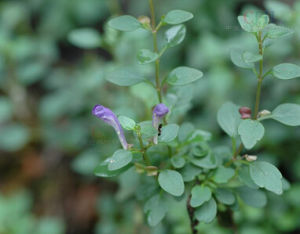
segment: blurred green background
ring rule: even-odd
[[[158,101],[145,82],[129,88],[121,88],[106,82],[106,73],[119,66],[133,66],[149,76],[153,73],[153,66],[137,65],[136,53],[142,48],[152,48],[151,37],[148,32],[140,30],[130,33],[119,33],[107,27],[106,22],[110,17],[121,14],[131,14],[135,16],[148,15],[148,0],[0,0],[0,234],[115,234],[120,233],[189,234],[189,223],[184,204],[174,202],[166,220],[156,228],[150,230],[144,223],[143,211],[140,202],[142,194],[135,191],[148,191],[140,184],[132,169],[116,179],[105,180],[94,176],[92,171],[99,162],[112,154],[119,146],[118,140],[111,128],[91,116],[91,108],[98,103],[108,106],[119,114],[126,115],[140,121],[151,118],[151,107]],[[213,145],[227,144],[228,140],[217,125],[216,114],[219,107],[229,99],[239,105],[252,107],[256,81],[251,72],[237,68],[230,62],[229,49],[236,47],[255,49],[255,39],[240,29],[236,19],[245,9],[259,9],[270,15],[273,22],[292,28],[296,32],[293,36],[271,46],[266,53],[266,67],[285,62],[300,64],[300,1],[226,0],[155,0],[156,12],[160,16],[173,9],[182,9],[192,12],[195,18],[187,24],[187,37],[181,45],[167,52],[161,63],[162,77],[179,64],[201,69],[206,74],[203,80],[181,90],[178,102],[178,122],[191,121],[199,128],[213,132]],[[300,233],[300,128],[283,127],[275,122],[267,122],[264,141],[252,152],[276,164],[290,183],[290,189],[281,196],[268,194],[268,206],[262,210],[244,205],[235,215],[241,233],[248,234]],[[273,109],[282,102],[300,103],[300,86],[297,78],[288,82],[271,79],[266,79],[262,95],[262,109]],[[200,225],[201,233],[230,233],[215,222],[209,225]]]

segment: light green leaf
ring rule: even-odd
[[[207,155],[206,157],[199,159],[194,158],[190,159],[191,163],[199,167],[201,167],[207,169],[212,169],[217,167],[216,161],[215,157],[211,154]]]
[[[172,27],[166,31],[165,36],[167,42],[167,46],[169,47],[173,47],[179,44],[184,40],[186,33],[186,29],[184,25],[177,25]]]
[[[20,124],[9,124],[11,125],[7,125],[1,126],[0,143],[0,149],[11,152],[19,150],[28,142],[30,135],[29,129],[25,126]]]
[[[159,142],[163,142],[165,143],[173,141],[177,136],[179,128],[179,126],[175,124],[169,124],[163,127],[162,127],[161,131],[161,135],[159,137]]]
[[[265,28],[265,32],[268,38],[273,39],[277,39],[279,38],[288,36],[294,33],[294,31],[288,28],[281,26],[279,26],[274,24],[270,24]]]
[[[264,128],[262,124],[258,121],[257,120],[245,119],[247,120],[243,120],[239,126],[238,131],[239,134],[244,145],[247,149],[249,149],[253,148],[258,141],[261,140],[264,135]]]
[[[68,40],[74,45],[81,48],[87,49],[91,49],[100,47],[101,43],[101,35],[95,30],[91,28],[83,28],[79,29],[76,29],[70,32],[68,36]]]
[[[121,16],[111,19],[108,23],[109,26],[117,30],[124,31],[134,31],[140,28],[142,28],[141,24],[137,19],[132,16],[128,15],[125,15]]]
[[[208,223],[212,222],[216,216],[217,212],[217,206],[215,201],[212,197],[208,202],[206,202],[200,207],[196,209],[195,214],[196,219],[201,222]]]
[[[183,156],[179,155],[176,155],[172,157],[170,161],[171,161],[172,165],[176,168],[180,168],[184,167],[185,163],[185,160]]]
[[[183,23],[193,18],[193,14],[189,12],[182,10],[171,10],[173,11],[168,12],[163,21],[164,22],[171,25],[174,25]]]
[[[257,162],[253,162],[250,166],[250,174],[255,184],[256,184],[260,187],[264,188],[277,194],[282,194],[282,176],[279,170],[273,165],[267,162],[261,161],[255,161]]]
[[[230,102],[226,102],[228,103],[223,104],[221,108],[219,110],[217,116],[217,120],[219,125],[228,135],[232,137],[236,137],[238,133],[238,127],[241,121],[241,117],[239,113],[239,107],[236,105]]]
[[[241,187],[240,186],[237,190],[238,194],[240,197],[247,205],[258,208],[261,208],[265,206],[267,202],[267,198],[264,192],[256,189],[249,188],[245,186]]]
[[[167,212],[168,208],[166,201],[165,201],[161,195],[157,194],[152,197],[145,203],[144,210],[147,215],[147,220],[149,225],[153,227],[160,223],[161,220],[163,219]]]
[[[211,191],[208,187],[197,185],[195,186],[194,186],[191,192],[191,196],[190,205],[193,207],[198,207],[202,205],[205,202],[209,201],[211,199],[211,195],[212,195]]]
[[[287,104],[282,104],[275,108],[272,113],[271,118],[280,122],[286,125],[293,126],[300,126],[300,105],[296,104],[286,103]]]
[[[230,54],[232,62],[237,66],[243,68],[247,69],[251,69],[255,66],[254,65],[253,63],[249,63],[244,60],[244,56],[243,56],[245,52],[243,50],[235,48],[237,49],[231,49],[231,54]]]
[[[157,130],[153,127],[152,122],[153,121],[144,121],[140,123],[139,124],[139,125],[141,129],[140,131],[141,131],[142,136],[144,139],[148,139],[153,137],[158,134]]]
[[[182,66],[183,67],[178,67],[176,68],[168,75],[167,80],[168,83],[175,86],[180,85],[186,85],[195,81],[199,79],[203,76],[203,73],[199,70],[193,68]]]
[[[159,55],[156,53],[147,49],[141,49],[138,53],[138,55],[137,56],[140,64],[146,64],[151,63],[155,61],[159,58]]]
[[[285,79],[283,80],[296,78],[300,77],[300,66],[298,66],[294,64],[286,63],[282,63],[284,64],[280,64],[274,67],[272,71],[274,76],[279,79]]]
[[[120,86],[131,86],[144,81],[145,79],[143,76],[136,71],[132,69],[128,68],[120,68],[122,69],[118,69],[110,73],[106,76],[106,79],[110,82]]]
[[[234,204],[235,200],[235,197],[231,190],[223,188],[217,188],[215,192],[217,200],[222,203],[226,205],[230,205]]]
[[[183,123],[180,127],[178,134],[178,140],[181,142],[185,141],[193,132],[195,128],[194,127],[191,123]]]
[[[108,170],[113,171],[117,170],[124,167],[129,164],[132,160],[132,153],[129,151],[124,150],[120,149],[121,150],[117,150],[113,155],[113,156],[108,159]]]
[[[0,123],[6,121],[11,118],[12,114],[13,107],[12,103],[8,98],[4,97],[0,97]]]
[[[98,165],[95,169],[94,172],[95,176],[103,177],[107,178],[109,177],[113,177],[118,175],[128,170],[132,165],[130,164],[117,170],[112,171],[108,169],[108,166],[110,158],[108,158],[103,162]]]
[[[247,186],[254,189],[258,189],[259,188],[253,181],[250,175],[249,166],[244,166],[239,169],[238,176],[239,180]]]
[[[220,183],[226,183],[233,177],[235,173],[234,169],[230,168],[227,168],[223,166],[219,166],[221,167],[218,167],[213,178],[215,182]]]
[[[190,164],[186,164],[184,168],[180,170],[180,172],[182,176],[184,181],[187,182],[193,181],[197,175],[201,174],[202,171],[203,170],[198,167],[194,166]]]
[[[251,13],[243,15],[238,17],[238,20],[243,30],[244,30],[248,32],[257,32],[261,31],[267,26],[269,22],[269,18],[268,15],[264,15],[258,16],[256,12]]]
[[[119,116],[118,118],[120,122],[120,123],[124,129],[129,130],[134,130],[134,129],[136,125],[135,121],[128,117],[124,116]]]
[[[176,171],[172,170],[163,170],[163,171],[159,173],[158,180],[160,187],[167,192],[174,196],[181,196],[184,192],[184,183],[181,174]]]
[[[254,63],[259,61],[262,60],[263,56],[262,58],[262,55],[258,54],[253,54],[252,52],[246,51],[242,54],[242,59],[247,63]]]

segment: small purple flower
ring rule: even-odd
[[[102,120],[106,123],[112,126],[115,130],[124,149],[126,150],[129,148],[125,137],[124,134],[124,132],[119,121],[117,117],[110,109],[98,104],[96,105],[95,105],[92,111],[92,114],[98,118]]]
[[[162,119],[169,111],[168,107],[165,104],[161,103],[155,106],[153,110],[152,123],[153,127],[158,130],[159,128],[159,124]],[[153,139],[154,144],[157,144],[158,142],[158,135],[156,135]]]

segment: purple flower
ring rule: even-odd
[[[98,104],[96,105],[95,105],[92,111],[92,114],[98,118],[102,120],[106,123],[112,126],[115,130],[124,149],[126,150],[128,149],[128,145],[126,139],[124,135],[124,132],[119,121],[117,117],[110,109]]]
[[[159,124],[162,119],[169,111],[168,107],[165,104],[161,103],[155,106],[153,110],[152,123],[153,127],[158,130],[159,128]],[[158,142],[158,135],[156,135],[153,139],[154,144],[157,144]]]

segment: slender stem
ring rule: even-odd
[[[137,135],[141,149],[142,150],[143,158],[146,163],[146,165],[151,165],[149,158],[146,151],[148,150],[144,147],[144,146],[142,138],[140,131],[135,132],[137,133]]]
[[[263,74],[263,58],[262,58],[259,63],[259,72],[257,75],[258,82],[257,85],[255,103],[255,108],[253,118],[255,120],[257,120],[258,112],[259,112],[259,108],[261,96],[262,82],[265,76]],[[257,36],[256,36],[259,46],[259,54],[263,56],[263,45],[262,32],[259,32]],[[233,160],[236,160],[237,157],[243,149],[243,145],[241,142],[238,149],[233,156]],[[231,165],[231,161],[228,161],[229,165]]]
[[[198,233],[197,228],[196,228],[199,223],[198,220],[194,219],[194,216],[195,210],[190,204],[191,196],[190,194],[187,200],[187,204],[186,205],[188,213],[190,219],[190,223],[192,232],[192,234],[196,234]]]
[[[155,12],[154,7],[153,0],[149,0],[149,5],[150,9],[151,19],[152,30],[153,40],[154,52],[159,53],[158,49],[157,36],[157,31],[160,27],[160,23],[156,28]],[[159,75],[160,63],[160,62],[158,58],[155,62],[155,77],[156,89],[158,97],[160,103],[162,103],[162,100],[161,87]]]

